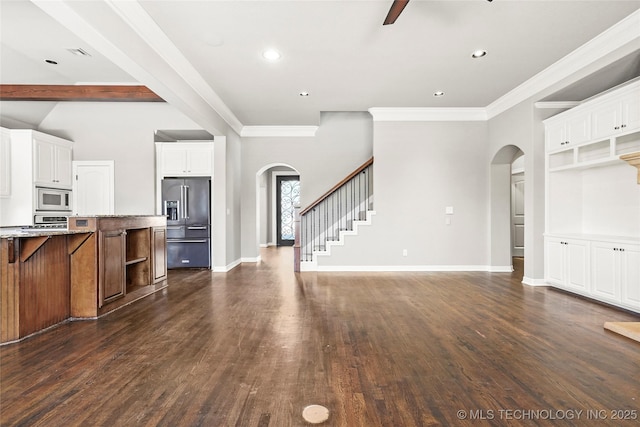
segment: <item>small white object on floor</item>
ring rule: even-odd
[[[305,421],[313,424],[317,424],[325,422],[329,417],[329,411],[326,407],[319,405],[314,405],[307,406],[303,410],[302,415]]]

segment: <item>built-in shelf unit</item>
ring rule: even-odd
[[[546,206],[545,261],[545,279],[550,285],[640,313],[640,186],[637,180],[638,170],[621,158],[640,151],[640,80],[636,79],[590,99],[573,108],[544,121],[546,136]]]

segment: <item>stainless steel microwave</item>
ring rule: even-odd
[[[71,199],[72,191],[70,190],[46,188],[44,187],[36,187],[36,212],[46,211],[67,212],[71,212]]]

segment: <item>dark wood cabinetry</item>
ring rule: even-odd
[[[126,291],[125,282],[126,277],[125,272],[125,257],[126,233],[122,230],[116,230],[114,231],[99,231],[99,258],[98,262],[99,266],[98,282],[99,294],[99,307],[117,298],[124,296]]]
[[[59,230],[25,232],[20,230],[6,231],[0,236],[0,343],[12,342],[71,318],[94,318],[144,297],[166,287],[167,270],[166,263],[166,218],[162,216],[114,216],[110,217],[69,217],[69,231]]]
[[[71,307],[71,316],[79,318],[96,317],[150,294],[166,286],[166,218],[161,216],[126,216],[122,217],[69,217],[69,230],[87,231],[98,235],[79,243],[77,247],[71,254],[71,287],[77,298],[72,298]],[[93,263],[86,263],[93,257],[97,260]]]
[[[29,238],[0,239],[0,275],[1,279],[0,294],[0,342],[13,341],[68,319],[70,311],[69,260],[67,255],[67,236],[36,236]]]

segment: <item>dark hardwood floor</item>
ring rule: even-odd
[[[262,263],[245,264],[225,274],[206,271],[170,271],[168,288],[100,319],[67,323],[18,343],[0,347],[0,421],[3,426],[231,426],[273,427],[306,426],[301,413],[306,405],[319,404],[331,410],[326,426],[358,426],[547,425],[562,426],[639,425],[640,413],[640,344],[602,329],[604,321],[638,321],[640,317],[551,289],[523,287],[521,266],[513,273],[292,273],[292,248],[264,249]]]

